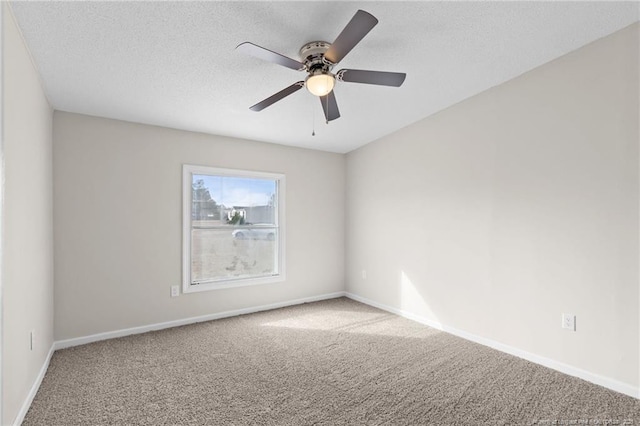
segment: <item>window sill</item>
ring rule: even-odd
[[[183,293],[195,293],[199,292],[233,288],[281,282],[285,281],[284,273],[279,275],[266,277],[250,278],[234,280],[210,282],[211,283],[191,284],[183,285]]]

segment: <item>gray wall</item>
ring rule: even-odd
[[[344,211],[345,159],[342,155],[181,131],[55,111],[54,115],[55,273],[55,338],[61,340],[104,332],[343,291],[344,287],[344,217],[339,212]],[[286,174],[286,282],[187,294],[170,298],[170,285],[181,285],[181,191],[182,167],[183,163]]]
[[[348,154],[347,161],[347,291],[406,312],[633,386],[638,386],[639,342],[638,240],[639,202],[638,167],[638,28],[636,24]],[[560,328],[562,312],[577,314],[577,332]]]
[[[2,376],[3,404],[2,425],[13,423],[41,368],[53,343],[53,283],[52,176],[52,111],[41,87],[39,78],[6,3],[0,5],[3,9],[3,103],[4,185],[2,271],[3,308],[2,317]],[[29,332],[35,330],[35,344],[33,352],[29,347]]]

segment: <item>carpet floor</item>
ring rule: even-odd
[[[340,298],[88,344],[55,352],[43,382],[24,421],[23,425],[318,425],[525,425],[609,425],[640,424],[640,401],[584,381],[462,339],[348,299]]]

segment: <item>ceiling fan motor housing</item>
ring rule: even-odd
[[[299,53],[301,60],[304,64],[308,72],[313,75],[321,73],[329,73],[333,65],[324,58],[324,55],[331,45],[330,43],[323,41],[313,41],[302,46]]]

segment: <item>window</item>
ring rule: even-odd
[[[191,292],[280,281],[284,280],[284,175],[258,172],[224,169],[200,166],[183,165],[183,292]]]

